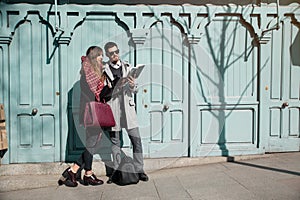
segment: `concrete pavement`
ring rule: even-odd
[[[58,187],[56,183],[59,176],[55,174],[29,175],[18,175],[12,176],[2,175],[0,178],[0,200],[15,199],[28,199],[32,200],[39,199],[47,200],[58,199],[70,199],[113,200],[117,199],[166,200],[172,199],[179,200],[190,199],[194,200],[207,199],[229,199],[233,200],[250,199],[280,199],[300,200],[300,152],[293,153],[288,153],[268,154],[255,157],[231,157],[229,162],[211,162],[207,164],[184,166],[173,168],[165,167],[147,172],[150,178],[149,182],[140,182],[136,185],[124,186],[110,185],[106,184],[99,186],[86,186],[80,185],[76,188],[70,188],[63,186]],[[13,191],[5,186],[12,184],[9,182],[14,182],[14,184],[25,184],[27,187]],[[100,177],[106,181],[108,177],[102,176]],[[34,184],[36,189],[25,189],[31,188]]]

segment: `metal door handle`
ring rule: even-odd
[[[289,106],[289,103],[287,102],[285,102],[282,104],[282,108],[285,108]]]
[[[166,112],[169,108],[169,107],[166,103],[163,107],[163,112]]]
[[[31,115],[34,116],[38,113],[38,109],[37,108],[33,108],[32,111]]]

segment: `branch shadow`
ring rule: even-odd
[[[220,33],[218,39],[219,48],[217,50],[214,46],[215,36],[216,33],[209,30],[208,26],[205,26],[205,34],[207,39],[208,49],[213,62],[219,74],[217,80],[216,80],[208,74],[199,66],[197,66],[197,80],[199,84],[199,88],[202,88],[200,92],[201,96],[208,107],[206,109],[211,111],[212,116],[217,120],[218,131],[219,135],[216,145],[218,145],[222,155],[229,158],[230,161],[229,151],[226,145],[227,141],[226,134],[226,120],[242,100],[248,90],[254,83],[255,79],[257,79],[260,72],[265,66],[260,69],[257,65],[257,74],[253,74],[249,82],[245,83],[244,88],[240,92],[240,94],[235,104],[227,113],[226,111],[227,105],[226,86],[224,82],[227,71],[237,62],[242,59],[247,62],[255,47],[254,39],[250,29],[252,26],[244,26],[243,19],[231,21],[231,16],[224,16],[220,29]],[[248,38],[247,32],[249,31],[252,38],[251,46],[247,46],[247,42],[245,41],[244,51],[240,52],[234,52],[234,46],[238,44],[237,41],[238,28],[240,24],[245,27],[246,41]],[[201,76],[205,78],[212,85],[217,88],[218,104],[218,108],[214,109],[213,107],[213,103],[209,101],[210,97],[202,91],[205,91],[204,85]],[[194,49],[192,58],[197,64],[197,53]],[[231,11],[232,8],[228,8],[223,12],[228,13],[234,13],[237,11]],[[207,13],[210,13],[209,7],[207,7]],[[207,21],[211,22],[212,18]],[[231,32],[228,31],[232,28]],[[232,25],[230,28],[230,22]],[[234,21],[236,21],[234,25]]]
[[[273,171],[281,173],[289,174],[291,175],[300,176],[300,172],[298,172],[282,169],[271,167],[260,165],[255,164],[251,163],[240,162],[238,161],[234,161],[234,157],[230,157],[232,158],[227,162],[235,163],[233,164],[241,165],[249,167],[259,168],[260,169]]]

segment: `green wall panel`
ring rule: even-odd
[[[144,149],[144,156],[149,158],[168,157],[254,154],[275,151],[299,150],[299,89],[300,85],[299,42],[299,11],[293,9],[300,5],[287,3],[279,9],[279,29],[269,29],[277,26],[276,6],[267,4],[255,5],[247,3],[223,6],[224,2],[217,2],[213,5],[202,2],[197,5],[174,5],[179,3],[173,3],[162,5],[151,1],[155,6],[127,4],[106,6],[100,4],[86,5],[67,4],[72,1],[59,2],[57,17],[53,4],[12,4],[17,1],[6,1],[10,4],[0,3],[0,48],[1,52],[0,65],[1,74],[0,101],[9,104],[8,122],[9,137],[18,138],[10,141],[10,148],[14,151],[6,162],[48,162],[64,160],[74,161],[84,148],[84,130],[79,124],[80,77],[81,57],[89,46],[98,45],[102,48],[107,41],[115,41],[119,46],[122,59],[128,61],[133,65],[142,63],[147,65],[139,80],[139,92],[135,98]],[[108,158],[110,144],[105,136],[101,158]],[[38,155],[32,151],[22,152],[20,147],[24,146],[41,149]],[[132,148],[124,130],[124,148],[130,152]],[[33,107],[38,109],[37,115],[32,114]]]

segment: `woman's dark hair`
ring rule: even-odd
[[[87,49],[86,54],[87,57],[88,55],[91,51],[92,50],[97,46],[91,46]]]
[[[102,50],[100,47],[96,46],[91,46],[87,49],[86,54],[87,57],[91,52],[91,51],[95,49],[96,47],[101,49]]]

